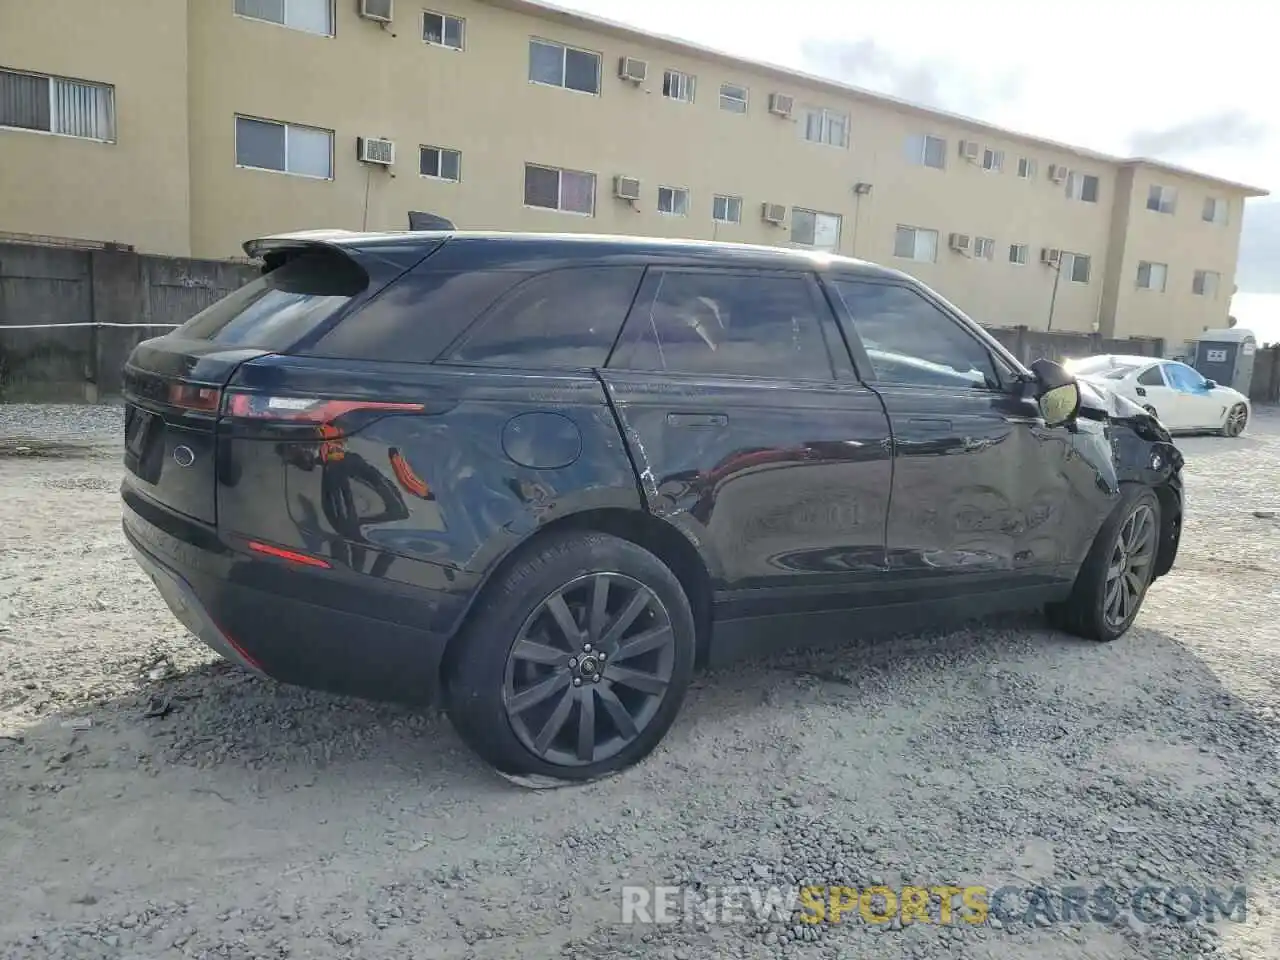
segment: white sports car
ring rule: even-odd
[[[1112,391],[1140,405],[1157,417],[1170,432],[1216,431],[1231,437],[1239,436],[1245,429],[1251,415],[1251,405],[1248,397],[1235,390],[1207,379],[1185,363],[1146,356],[1103,355],[1067,361],[1064,366],[1078,378]]]

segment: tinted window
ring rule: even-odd
[[[778,378],[833,379],[832,368],[808,279],[801,277],[666,271],[658,273],[654,291],[635,307],[628,321],[626,343],[612,366],[640,370]]]
[[[1165,385],[1160,366],[1155,365],[1142,373],[1137,379],[1137,383],[1144,386],[1152,386],[1157,387]]]
[[[185,338],[207,340],[230,346],[240,346],[271,350],[286,349],[331,317],[367,286],[369,278],[361,268],[345,256],[321,253],[297,255],[272,272],[254,280],[195,315],[178,329],[176,335]]]
[[[643,272],[641,267],[588,267],[557,270],[530,278],[511,291],[486,314],[450,357],[452,361],[500,366],[583,368],[603,366],[629,308]]]
[[[305,351],[309,355],[386,361],[431,362],[478,316],[508,290],[529,276],[529,272],[496,270],[447,272],[415,270],[395,282],[357,312],[349,315],[336,327],[322,336],[313,347]]]
[[[998,386],[990,355],[984,346],[953,319],[916,292],[904,287],[855,281],[836,281],[834,285],[845,303],[857,333],[867,351],[877,380],[888,383],[935,386]]]

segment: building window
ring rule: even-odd
[[[420,151],[420,176],[455,182],[460,181],[460,164],[461,156],[459,151],[455,150],[430,146],[421,146]]]
[[[1027,264],[1029,255],[1029,245],[1025,244],[1011,244],[1009,250],[1009,262],[1014,264],[1021,265]]]
[[[1018,161],[1017,176],[1022,179],[1034,179],[1037,173],[1038,165],[1036,160],[1032,158],[1022,157]]]
[[[663,81],[663,96],[669,99],[692,103],[694,99],[696,80],[694,76],[675,70],[665,70]]]
[[[1192,291],[1194,295],[1216,299],[1220,284],[1220,275],[1217,271],[1196,270],[1193,276]]]
[[[1059,269],[1072,281],[1079,283],[1088,283],[1090,279],[1091,267],[1091,260],[1090,256],[1062,251]]]
[[[1168,214],[1172,214],[1176,211],[1177,195],[1176,189],[1153,184],[1149,189],[1147,203],[1147,210]]]
[[[803,135],[806,140],[844,148],[848,146],[848,116],[825,108],[808,108],[805,112],[805,123],[803,129]]]
[[[936,262],[939,233],[935,230],[899,225],[895,231],[894,252],[895,257],[924,262]]]
[[[600,94],[601,59],[599,54],[566,46],[553,42],[531,39],[529,46],[529,80],[534,83],[574,90],[591,94]]]
[[[689,192],[686,188],[664,187],[658,187],[658,194],[657,211],[661,213],[676,216],[687,216],[689,203]]]
[[[995,241],[993,239],[984,237],[974,237],[973,254],[974,258],[992,260],[994,257]]]
[[[1201,218],[1206,222],[1222,225],[1227,224],[1229,207],[1228,201],[1221,198],[1209,197],[1205,199]]]
[[[1004,151],[990,148],[984,150],[981,167],[985,170],[995,172],[1002,172],[1004,163]]]
[[[524,202],[526,206],[554,210],[593,217],[596,189],[596,176],[592,173],[526,164]]]
[[[333,179],[333,132],[320,128],[240,116],[235,117],[235,144],[236,164],[240,167],[273,171],[321,179]]]
[[[841,228],[841,219],[839,215],[815,211],[802,208],[793,208],[790,239],[793,243],[832,252],[838,250]]]
[[[908,138],[906,148],[908,162],[938,169],[944,169],[947,141],[943,138],[931,135],[916,135]]]
[[[464,47],[465,21],[461,18],[424,10],[423,29],[423,41],[429,44],[461,51]]]
[[[746,114],[748,106],[748,89],[740,85],[729,83],[722,83],[720,90],[720,109],[739,114]]]
[[[738,197],[717,195],[713,197],[713,220],[717,222],[739,224],[741,220],[742,199]]]
[[[1092,203],[1097,202],[1099,190],[1099,180],[1097,176],[1083,174],[1072,170],[1068,175],[1066,183],[1066,195],[1071,199]]]
[[[1142,289],[1162,292],[1166,289],[1167,273],[1167,264],[1142,261],[1138,264],[1137,277],[1137,288]]]
[[[332,37],[334,33],[334,17],[333,0],[235,0],[235,13],[246,18],[272,23],[321,36]]]
[[[114,91],[112,86],[49,76],[0,70],[0,127],[9,127],[108,142],[115,141]]]

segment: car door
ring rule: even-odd
[[[859,587],[884,576],[884,537],[891,479],[889,423],[879,396],[855,379],[847,348],[813,274],[804,271],[650,267],[603,377],[652,512],[682,527],[710,561],[717,612],[716,642],[753,642],[764,637],[759,630],[740,634],[725,625],[731,621],[766,623],[775,616],[833,611],[858,602]]]
[[[1145,408],[1154,409],[1158,418],[1168,426],[1174,426],[1179,413],[1176,393],[1166,381],[1164,369],[1167,365],[1163,363],[1155,363],[1136,376],[1133,399]]]
[[[1176,361],[1165,364],[1165,376],[1176,397],[1177,420],[1176,427],[1191,430],[1218,426],[1225,417],[1225,404],[1207,388],[1204,377],[1188,365]]]
[[[1071,434],[1065,427],[1048,428],[1007,364],[960,318],[916,284],[837,276],[828,281],[839,298],[859,374],[884,399],[893,436],[894,475],[886,538],[891,588],[906,598],[937,599],[1060,586],[1069,559],[1079,555],[1080,539],[1092,534],[1073,521],[1070,505],[1081,498],[1072,485],[1085,489],[1095,478],[1073,452]]]

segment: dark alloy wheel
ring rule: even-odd
[[[1112,641],[1127,631],[1138,614],[1154,575],[1160,538],[1161,513],[1159,500],[1152,489],[1140,484],[1126,484],[1119,502],[1098,533],[1078,573],[1070,595],[1065,601],[1048,605],[1046,611],[1051,624],[1067,632],[1096,641]]]
[[[657,714],[671,681],[675,660],[675,638],[666,608],[653,590],[633,578],[613,572],[599,572],[574,579],[545,598],[525,620],[508,655],[502,696],[508,721],[520,742],[540,759],[561,766],[576,766],[607,760],[635,741]]]
[[[678,579],[658,557],[632,542],[601,533],[574,531],[543,536],[529,545],[484,589],[463,632],[455,639],[446,669],[446,705],[455,729],[468,745],[504,774],[583,781],[636,764],[660,742],[679,711],[692,674],[696,643],[692,608]]]
[[[1244,432],[1248,421],[1248,411],[1244,403],[1237,403],[1229,410],[1222,432],[1225,437],[1238,437]]]

